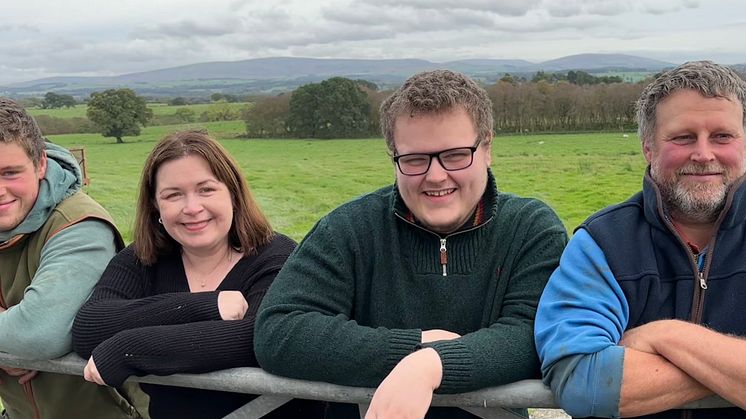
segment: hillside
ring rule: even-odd
[[[392,59],[384,60],[362,59],[327,59],[282,57],[254,59],[228,62],[210,62],[107,77],[55,77],[16,83],[0,88],[0,94],[14,96],[40,96],[49,91],[84,97],[95,91],[115,87],[129,87],[144,95],[153,96],[205,96],[217,92],[237,94],[269,94],[292,90],[301,85],[337,76],[368,80],[382,87],[394,87],[414,73],[439,68],[444,68],[462,72],[488,83],[494,82],[506,73],[529,75],[539,70],[552,71],[583,70],[591,73],[613,71],[656,72],[675,64],[628,55],[612,54],[581,54],[538,63],[521,60],[499,59],[476,59],[452,61],[440,63],[416,59]]]

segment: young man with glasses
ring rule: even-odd
[[[492,107],[486,92],[466,76],[448,71],[431,71],[414,76],[381,105],[381,125],[394,165],[397,183],[340,206],[318,222],[285,265],[261,305],[255,332],[255,351],[260,364],[271,373],[344,385],[378,387],[365,417],[472,417],[468,412],[450,408],[428,408],[434,391],[454,394],[537,376],[539,367],[531,335],[537,300],[566,243],[566,233],[558,217],[542,202],[498,192],[491,171]],[[328,417],[353,417],[356,411],[344,413],[344,406],[331,406]]]

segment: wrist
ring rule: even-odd
[[[439,354],[432,348],[424,348],[414,352],[406,357],[403,361],[406,361],[408,365],[411,365],[418,374],[422,375],[424,380],[430,388],[434,390],[439,387],[442,379],[443,369],[441,360]]]
[[[659,354],[663,355],[666,349],[674,347],[683,343],[678,340],[683,336],[690,336],[690,328],[696,328],[697,326],[691,323],[685,321],[674,319],[670,319],[668,320],[661,320],[654,322],[656,324],[655,339],[651,339],[651,345]]]

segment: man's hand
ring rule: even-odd
[[[461,337],[459,334],[445,330],[439,329],[433,329],[429,330],[422,331],[421,343],[427,343],[436,341],[457,339]]]
[[[218,298],[217,300],[219,312],[222,320],[238,320],[243,319],[248,309],[248,304],[242,293],[239,291],[222,291],[218,294]]]
[[[403,358],[377,388],[365,417],[365,419],[420,419],[424,417],[430,406],[434,390],[439,386],[442,378],[442,364],[438,354],[433,348],[427,348],[415,352]]]
[[[17,382],[22,385],[28,382],[35,377],[39,372],[35,370],[29,370],[21,368],[10,367],[4,366],[0,366],[0,369],[4,371],[7,374],[14,377],[20,377]],[[0,313],[7,311],[5,308],[0,306]]]
[[[17,382],[22,385],[28,382],[38,374],[38,371],[34,370],[29,370],[21,368],[10,367],[4,366],[0,366],[3,371],[9,375],[15,377],[20,377]]]
[[[90,382],[93,382],[100,385],[108,385],[104,381],[100,375],[94,362],[93,357],[90,357],[84,369],[84,379]]]

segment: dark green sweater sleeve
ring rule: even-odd
[[[534,345],[533,326],[538,301],[549,277],[556,267],[567,240],[565,229],[552,210],[542,203],[534,200],[523,201],[525,205],[516,210],[513,216],[504,215],[497,222],[505,225],[512,234],[503,245],[510,246],[509,257],[500,274],[500,281],[508,281],[503,298],[502,309],[490,326],[464,335],[459,339],[429,343],[422,346],[434,348],[440,356],[443,366],[443,376],[438,393],[459,393],[508,383],[532,377],[538,377],[539,364]]]
[[[401,359],[412,352],[421,340],[421,329],[396,329],[365,327],[351,320],[355,302],[355,286],[354,257],[336,241],[325,218],[312,229],[280,272],[261,305],[257,318],[254,343],[256,356],[261,366],[270,373],[296,378],[328,382],[343,385],[376,387]]]

